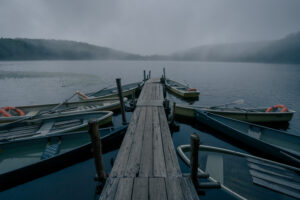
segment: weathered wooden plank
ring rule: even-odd
[[[158,87],[160,88],[159,91],[159,99],[164,99],[163,92],[163,86]]]
[[[142,100],[141,102],[140,100],[137,104],[137,106],[154,106],[158,107],[159,106],[163,106],[163,100]]]
[[[177,200],[183,200],[184,198],[182,191],[182,189],[180,183],[180,178],[178,177],[168,177],[165,179],[166,185],[166,187],[168,199]]]
[[[198,199],[195,189],[190,180],[182,177],[169,128],[163,106],[162,107],[163,93],[162,86],[157,82],[153,82],[149,79],[145,84],[138,100],[138,106],[133,114],[130,124],[109,178],[101,195],[101,199],[181,199]]]
[[[153,108],[153,173],[154,177],[166,177],[166,170],[164,154],[163,150],[162,137],[159,121],[158,110],[158,108]]]
[[[137,200],[148,199],[148,178],[134,178],[134,183],[132,195],[132,200]]]
[[[139,177],[153,177],[153,147],[152,143],[153,137],[153,122],[152,112],[153,108],[151,107],[147,107],[145,123],[144,134],[142,147],[141,162],[140,168]]]
[[[162,141],[164,153],[166,167],[167,169],[167,176],[181,176],[181,173],[177,157],[175,151],[174,145],[173,144],[172,139],[167,120],[165,116],[164,108],[158,107],[158,113],[160,121],[160,125],[162,136]]]
[[[156,84],[156,99],[159,100],[159,99],[163,100],[163,99],[160,95],[160,91],[161,85],[160,84]]]
[[[141,110],[141,108],[136,108],[132,116],[131,121],[128,128],[126,133],[125,138],[124,138],[118,154],[111,172],[110,175],[110,177],[123,177],[127,165],[129,153],[131,149],[135,131],[140,114]]]
[[[137,125],[132,143],[132,147],[130,151],[127,165],[125,173],[125,177],[134,177],[138,176],[140,165],[141,157],[141,153],[143,140],[145,123],[146,113],[146,107],[140,107],[141,111]]]
[[[152,82],[150,83],[160,83],[160,78],[153,78],[149,80]]]
[[[165,182],[164,178],[149,178],[149,199],[152,200],[163,200],[167,199],[167,194],[166,189]]]
[[[119,181],[118,187],[116,193],[115,199],[113,200],[130,200],[132,196],[133,184],[134,178],[121,178]]]
[[[196,190],[190,178],[188,177],[182,177],[181,179],[180,177],[180,182],[184,198],[184,199],[189,200],[198,200],[199,198],[197,194]]]
[[[99,200],[113,200],[115,196],[118,186],[119,180],[119,178],[108,178],[106,181],[106,182],[100,197]]]

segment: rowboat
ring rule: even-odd
[[[99,111],[103,110],[114,111],[120,108],[120,103],[118,99],[114,98],[115,99],[101,99],[91,100],[72,102],[68,102],[61,104],[44,104],[38,105],[22,106],[14,107],[16,111],[16,109],[22,110],[21,111],[25,114],[23,115],[18,115],[20,114],[14,111],[8,112],[11,116],[7,117],[0,115],[0,123],[6,123],[14,121],[32,117],[37,116],[41,117],[56,114],[63,114],[80,112]],[[50,110],[54,108],[58,106],[60,106],[52,112]],[[125,103],[127,100],[125,97],[124,99]]]
[[[175,94],[178,95],[183,98],[198,98],[200,94],[200,93],[197,89],[188,87],[187,85],[168,79],[165,79],[165,84],[168,90],[169,90]]]
[[[0,145],[2,141],[3,142],[17,140],[25,138],[41,137],[42,136],[58,134],[66,132],[76,131],[77,130],[86,128],[90,119],[96,119],[100,125],[105,125],[103,124],[111,123],[113,113],[110,111],[94,111],[92,112],[85,112],[72,114],[68,113],[69,114],[63,114],[56,116],[51,116],[45,117],[29,120],[25,120],[21,122],[14,122],[6,124],[0,126]]]
[[[295,112],[294,110],[289,109],[285,112],[281,112],[279,109],[272,112],[267,112],[265,111],[269,108],[249,108],[227,107],[212,107],[194,106],[180,105],[176,105],[175,110],[175,115],[180,117],[191,118],[195,118],[194,110],[198,109],[199,110],[208,112],[220,115],[226,117],[249,122],[265,123],[282,122],[287,122],[291,120]]]
[[[209,181],[214,182],[219,182],[222,189],[228,192],[238,199],[300,199],[300,169],[287,165],[257,157],[251,155],[230,150],[211,146],[199,145],[198,164],[198,174],[209,173]],[[182,145],[177,148],[177,151],[182,160],[188,165],[190,165],[190,155],[191,149],[190,145]]]
[[[92,99],[96,99],[113,98],[117,98],[118,96],[118,92],[117,87],[113,87],[111,88],[105,88],[98,91],[97,92],[87,93],[86,94],[79,91],[77,91],[77,96],[78,94],[79,99],[83,100]],[[136,94],[142,87],[144,83],[145,82],[135,82],[137,83],[125,84],[127,85],[122,85],[122,89],[123,97],[127,97],[132,95],[135,91]]]
[[[0,144],[0,191],[7,189],[14,186],[53,172],[76,163],[83,161],[92,157],[90,137],[87,131],[60,134],[53,136],[47,136],[31,139],[26,139],[10,142]],[[118,128],[105,128],[99,130],[101,136],[102,152],[105,153],[117,149],[121,143],[126,132],[127,126],[122,126]]]
[[[195,114],[196,118],[199,122],[204,124],[218,131],[223,134],[233,138],[236,140],[241,142],[248,146],[258,150],[267,154],[273,158],[291,165],[295,166],[300,167],[300,137],[290,134],[286,132],[254,124],[224,117],[214,114],[197,110],[195,110]]]

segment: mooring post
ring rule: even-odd
[[[174,123],[175,115],[176,102],[173,102],[172,112],[171,117],[170,124],[173,124]]]
[[[165,68],[163,68],[163,78],[166,79],[165,70]]]
[[[142,80],[146,81],[146,70],[143,70],[143,73],[144,77],[143,75],[144,79]]]
[[[149,79],[151,79],[151,70],[149,70]]]
[[[200,139],[199,135],[195,133],[194,133],[190,136],[191,144],[191,163],[190,161],[191,169],[191,179],[196,189],[199,188],[198,179],[197,180],[198,168],[198,151],[199,147]]]
[[[120,101],[120,105],[121,109],[122,117],[123,124],[127,124],[127,122],[125,112],[125,108],[123,98],[123,96],[121,84],[121,80],[122,79],[118,78],[117,77],[116,82],[118,90],[118,94]]]
[[[103,185],[104,185],[107,175],[104,169],[103,163],[102,156],[101,139],[100,138],[98,121],[96,120],[90,120],[88,123],[88,130],[91,140],[93,152],[94,157],[95,165],[97,176],[96,180]]]

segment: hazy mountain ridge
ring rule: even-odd
[[[90,60],[94,59],[105,60],[165,60],[188,61],[219,61],[242,62],[254,62],[277,63],[291,63],[300,64],[300,32],[297,33],[291,34],[279,40],[262,41],[258,42],[232,43],[213,45],[205,45],[167,55],[157,55],[145,56],[118,51],[110,48],[98,46],[80,42],[61,40],[27,39],[10,39],[0,38],[0,60]]]
[[[85,43],[79,42],[70,41],[62,40],[55,40],[33,39],[12,39],[0,38],[0,60],[65,60],[73,60],[96,59],[115,59],[119,60],[134,59],[141,59],[141,56],[120,51],[114,50],[110,48],[102,47]]]
[[[282,39],[270,41],[253,42],[243,43],[234,43],[214,45],[206,45],[193,48],[188,50],[175,53],[170,55],[169,58],[171,60],[184,60],[207,61],[227,61],[250,62],[259,62],[282,63],[300,63],[300,32],[297,33],[288,35],[288,36]]]

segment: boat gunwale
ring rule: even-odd
[[[45,121],[49,121],[54,120],[55,122],[57,118],[60,118],[71,117],[75,114],[77,118],[80,118],[81,115],[85,116],[86,115],[91,115],[104,114],[103,116],[96,118],[92,118],[94,119],[98,122],[104,121],[104,120],[109,118],[113,116],[113,112],[109,111],[87,111],[89,112],[72,113],[62,114],[58,116],[50,116],[45,118],[41,118],[30,120],[26,120],[23,122],[21,122],[21,124],[32,123],[41,123]],[[88,121],[82,121],[81,124],[67,128],[62,129],[50,132],[52,131],[50,130],[46,135],[53,135],[67,132],[75,130],[86,127],[88,125]],[[22,138],[15,138],[7,139],[2,139],[2,143],[0,140],[0,144],[7,141],[7,142],[14,141],[22,139]],[[23,138],[23,139],[28,138],[38,138],[45,135],[42,134],[36,134],[38,135],[33,135]],[[10,124],[4,124],[4,128],[6,125],[10,127],[15,122],[13,122]],[[12,132],[12,136],[14,135]]]
[[[122,87],[122,91],[123,93],[126,92],[135,90],[143,86],[144,85],[144,81],[140,82],[133,83],[125,84]],[[115,94],[109,94],[101,96],[91,96],[89,95],[94,94],[100,92],[98,91],[96,92],[82,93],[87,96],[88,96],[87,100],[102,99],[104,99],[108,97],[119,93],[116,92]],[[123,87],[126,87],[128,85],[136,85],[136,87],[123,90]],[[114,87],[107,88],[103,91],[108,90],[117,89],[117,87],[113,86]]]
[[[206,112],[213,113],[210,111],[217,112],[227,113],[240,114],[245,114],[249,115],[253,114],[262,115],[282,115],[293,114],[297,112],[289,108],[287,112],[249,112],[241,110],[242,111],[226,111],[210,109],[210,108],[203,106],[198,106],[184,105],[176,104],[176,107],[178,107],[182,109],[199,110],[204,111],[202,112]],[[247,109],[267,109],[267,107],[263,107],[261,108],[244,108]],[[205,109],[207,110],[204,110]]]
[[[233,128],[220,121],[209,116],[210,115],[217,115],[215,116],[238,122],[239,123],[244,123],[250,126],[258,127],[262,129],[269,129],[272,131],[278,132],[283,135],[287,135],[292,137],[299,138],[299,136],[283,131],[263,126],[248,122],[230,118],[224,117],[223,116],[208,112],[203,111],[199,111],[202,112],[210,120],[215,121],[219,124],[234,131],[255,141],[258,141],[264,144],[264,145],[276,148],[284,152],[300,157],[300,152],[298,152],[292,149],[287,149],[287,148],[276,145],[269,143],[266,142],[260,139],[257,139],[248,135],[243,132],[240,131],[235,128]],[[299,160],[299,158],[295,158],[298,160]],[[227,133],[226,135],[228,135]],[[294,157],[293,155],[292,157]]]
[[[96,102],[103,103],[101,101],[107,102],[111,104],[105,105],[101,105],[101,107],[91,108],[86,109],[82,110],[62,111],[58,110],[53,113],[46,114],[40,114],[40,119],[41,118],[48,116],[55,116],[53,117],[63,114],[75,114],[85,112],[92,112],[110,110],[116,110],[119,104],[119,100],[117,99],[113,100],[103,99],[89,99],[86,101],[82,101],[70,102],[66,105],[70,106],[78,104],[83,104],[82,107],[86,103],[99,106]],[[47,110],[38,110],[39,107],[45,107],[43,108],[59,105],[57,104],[42,104],[38,105],[18,106],[15,107],[21,109],[32,109],[37,111],[36,115],[37,115],[39,115],[39,112],[43,112],[43,111],[47,112]],[[27,117],[32,117],[26,114],[23,116],[18,116],[4,117],[0,117],[0,123],[4,123],[11,122],[16,120],[20,120]],[[127,98],[124,98],[125,103],[127,100]],[[35,115],[32,115],[33,118]],[[79,107],[79,106],[80,105],[76,106]]]
[[[75,153],[75,152],[79,152],[87,148],[91,145],[91,142],[87,142],[67,151],[52,157],[41,160],[10,171],[8,171],[4,173],[0,173],[0,177],[10,176],[13,174],[25,169],[27,169],[30,167],[35,167],[40,165],[44,163],[48,163],[64,157],[69,156]],[[75,134],[83,134],[87,132],[88,131],[76,131],[78,132],[74,132],[67,134],[45,136],[38,138],[30,138],[16,141],[8,142],[7,143],[7,144],[12,143],[20,143],[28,141],[28,142],[32,141],[36,143],[39,143],[49,138],[56,137],[62,137],[67,136],[65,137],[71,136]],[[124,125],[119,127],[113,128],[115,127],[110,127],[111,131],[110,133],[106,135],[101,138],[103,140],[108,139],[117,135],[119,136],[122,132],[126,133],[126,129],[128,128],[128,125]],[[41,176],[39,174],[39,176],[29,180],[33,180]],[[8,188],[3,189],[5,190],[12,187],[13,186],[9,185]],[[19,183],[15,184],[13,185],[15,186],[21,184]],[[0,187],[0,192],[4,190]],[[101,131],[101,128],[97,130]],[[24,182],[24,183],[29,181],[28,180]],[[45,175],[49,173],[44,174]],[[108,128],[103,128],[106,129]]]
[[[203,149],[208,151],[211,152],[223,153],[237,156],[247,158],[257,159],[258,160],[276,165],[286,168],[295,172],[296,173],[300,173],[300,168],[299,168],[270,160],[255,156],[249,154],[231,150],[218,147],[211,146],[205,145],[199,145],[199,150]],[[177,148],[177,152],[182,160],[189,166],[190,166],[190,160],[184,152],[186,152],[191,149],[191,145],[187,144],[183,145],[179,145]],[[246,198],[240,195],[221,183],[222,188],[231,193],[237,197],[241,199],[246,199]],[[213,178],[214,177],[209,176],[208,179],[214,182],[219,182]],[[200,171],[200,174],[205,172],[198,167],[198,174]],[[290,195],[284,194],[288,196]]]
[[[200,92],[198,89],[195,91],[190,91],[177,89],[176,86],[173,86],[167,82],[170,81],[175,83],[179,83],[178,84],[183,86],[181,87],[184,87],[188,89],[190,89],[190,87],[180,82],[171,80],[172,79],[166,79],[165,81],[165,85],[168,87],[173,89],[179,92],[180,93],[182,93],[182,95],[188,94],[192,94],[196,95],[197,93],[199,96]]]

